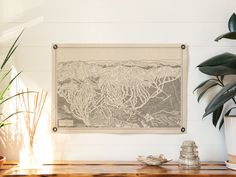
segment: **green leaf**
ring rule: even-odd
[[[224,118],[222,118],[219,126],[219,131],[221,129],[224,123]]]
[[[236,30],[236,14],[234,13],[233,13],[228,22],[228,28],[230,32],[235,32]]]
[[[0,122],[0,124],[4,123],[5,122],[13,116],[20,113],[23,113],[25,111],[18,111],[14,113],[13,113]]]
[[[216,79],[209,79],[205,81],[204,81],[195,88],[193,92],[194,92],[202,87],[208,83],[212,81],[218,82],[217,81]]]
[[[231,110],[236,109],[236,107],[232,107],[228,110],[227,111],[225,114],[225,116],[229,116],[229,115],[231,111]],[[219,130],[220,130],[224,123],[224,118],[222,118],[222,119],[219,126]]]
[[[229,64],[230,66],[233,62],[234,66],[236,66],[236,55],[231,53],[225,52],[227,53],[223,53],[210,58],[206,60],[197,66],[198,67],[212,66],[223,65],[221,64],[225,65]]]
[[[0,128],[1,128],[8,125],[13,124],[9,122],[1,122],[0,124]]]
[[[7,62],[10,58],[11,56],[14,52],[18,46],[19,45],[16,45],[17,42],[22,34],[24,30],[23,29],[16,39],[8,52],[1,66],[1,71],[3,69]]]
[[[236,55],[229,53],[224,53],[219,55],[218,55],[208,59],[202,63],[197,66],[201,72],[202,72],[209,75],[218,76],[234,74],[236,74]]]
[[[234,13],[233,13],[228,22],[228,28],[230,32],[223,34],[217,37],[217,38],[214,40],[218,42],[220,40],[224,38],[231,39],[235,40],[236,38],[236,14]]]
[[[12,55],[18,47],[20,45],[18,45],[14,47],[10,53],[10,54],[7,55],[2,65],[1,69],[3,69],[7,62],[11,57]]]
[[[215,127],[216,127],[217,124],[219,120],[223,109],[223,105],[221,106],[213,112],[212,122]]]
[[[39,93],[35,91],[27,91],[25,92],[21,92],[7,98],[1,102],[0,101],[0,105],[9,100],[17,96],[22,95],[28,93]]]
[[[228,84],[223,87],[215,96],[210,102],[206,108],[205,110],[205,114],[202,116],[205,117],[216,110],[217,109],[229,100],[229,99],[234,98],[234,97],[236,94],[236,81],[233,82]]]
[[[5,95],[7,91],[10,87],[12,83],[19,75],[20,74],[22,73],[20,72],[12,79],[11,80],[4,89],[4,90],[0,92],[0,101],[3,100],[4,96]]]
[[[220,85],[217,83],[213,83],[211,84],[200,93],[198,98],[197,101],[199,102],[203,95],[211,88],[217,85]]]
[[[217,37],[215,40],[217,42],[222,39],[224,38],[231,39],[235,40],[236,38],[236,32],[229,32],[227,33],[226,33]]]
[[[214,67],[208,66],[200,68],[199,69],[201,72],[206,74],[209,75],[215,76],[219,75],[220,76],[225,75],[229,75],[236,74],[236,68],[230,68],[226,66],[216,66]]]
[[[236,109],[236,107],[232,107],[228,110],[227,111],[225,114],[225,116],[229,116],[229,115],[231,111],[231,110]]]
[[[3,75],[0,79],[0,83],[10,74],[11,70],[12,69],[9,70],[5,73]]]

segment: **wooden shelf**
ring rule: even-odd
[[[183,170],[179,168],[176,162],[166,164],[159,167],[155,166],[146,166],[141,164],[137,162],[132,162],[128,161],[122,162],[114,161],[109,162],[87,161],[56,161],[51,164],[46,164],[37,169],[23,169],[17,166],[17,162],[13,161],[5,164],[0,171],[0,176],[44,176],[42,177],[50,176],[48,177],[56,176],[60,177],[63,176],[67,176],[74,177],[72,176],[83,177],[94,177],[107,176],[111,177],[115,176],[124,177],[133,177],[137,176],[142,177],[153,177],[155,176],[160,177],[164,176],[166,177],[170,176],[181,177],[185,176],[194,177],[208,177],[208,176],[212,177],[216,176],[221,177],[231,177],[236,176],[236,171],[229,170],[225,167],[224,163],[214,162],[203,162],[201,165],[201,169],[197,170]]]

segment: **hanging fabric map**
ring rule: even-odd
[[[54,93],[53,104],[53,130],[57,131],[61,130],[83,132],[126,133],[178,133],[185,132],[186,126],[186,92],[187,50],[185,45],[88,45],[61,45],[53,45],[54,51],[53,86]]]

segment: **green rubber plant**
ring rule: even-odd
[[[10,100],[15,97],[23,93],[17,93],[11,96],[8,96],[8,92],[12,84],[15,80],[20,74],[22,72],[17,73],[12,79],[8,80],[9,77],[11,73],[12,69],[8,69],[4,67],[6,67],[6,65],[15,51],[19,45],[18,41],[23,32],[23,30],[18,36],[10,48],[6,56],[3,60],[2,64],[0,66],[0,106],[2,106],[6,101]],[[0,110],[0,128],[10,124],[9,119],[16,114],[20,113],[21,111],[13,113],[7,116],[2,112]]]
[[[213,77],[203,82],[194,89],[199,93],[198,98],[198,103],[203,95],[209,90],[215,87],[220,87],[219,92],[214,96],[206,107],[204,112],[203,118],[212,113],[212,122],[215,127],[218,125],[220,130],[225,120],[221,116],[226,116],[230,114],[231,110],[235,108],[236,104],[236,98],[235,100],[236,92],[236,80],[229,82],[225,83],[225,75],[236,75],[236,55],[231,53],[224,53],[219,55],[218,55],[208,59],[202,63],[197,66],[200,71],[205,74],[212,76]],[[228,27],[230,32],[225,34],[221,35],[214,40],[218,41],[224,38],[236,40],[236,14],[234,13],[230,18],[228,22]],[[226,108],[225,103],[229,102],[231,99],[233,104],[231,104],[230,108]]]

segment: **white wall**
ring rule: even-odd
[[[235,10],[236,0],[112,0],[29,0],[0,0],[0,18],[1,46],[0,51],[6,51],[11,36],[15,37],[14,32],[24,26],[28,26],[23,35],[22,42],[15,56],[15,68],[24,71],[20,78],[28,88],[40,90],[49,90],[49,97],[40,128],[37,138],[37,145],[47,154],[43,156],[51,156],[58,160],[135,160],[138,155],[146,155],[164,153],[168,158],[178,160],[181,142],[188,139],[195,140],[199,148],[199,153],[201,160],[225,160],[226,154],[224,143],[223,133],[214,128],[211,123],[211,119],[201,120],[206,103],[197,104],[196,97],[192,92],[195,86],[207,78],[195,68],[199,63],[210,57],[225,51],[236,51],[236,41],[224,40],[219,43],[214,42],[215,37],[227,31],[227,20]],[[50,113],[51,81],[51,67],[52,63],[51,48],[51,43],[185,43],[189,45],[188,108],[188,121],[187,134],[181,135],[135,134],[128,135],[110,134],[49,134]],[[12,145],[2,145],[0,150],[11,159],[18,159],[18,149]]]

